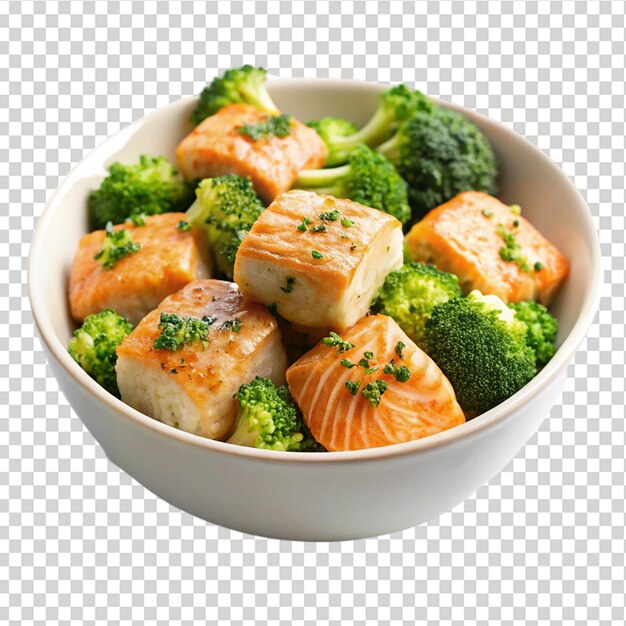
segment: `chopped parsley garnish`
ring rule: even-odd
[[[499,253],[500,257],[505,261],[514,263],[523,271],[530,271],[530,267],[526,258],[522,252],[522,248],[517,241],[515,234],[508,232],[502,224],[497,224],[497,231],[504,241],[505,246],[500,248]]]
[[[350,246],[350,250],[351,252],[355,250],[356,250],[357,246],[355,243],[352,243]]]
[[[201,319],[193,316],[181,317],[176,314],[170,313],[161,313],[158,327],[162,332],[154,341],[152,346],[156,349],[166,349],[172,351],[176,351],[185,344],[199,342],[201,342],[204,348],[208,344],[209,326],[215,321],[211,318],[207,317]]]
[[[513,204],[509,206],[511,212],[516,215],[521,215],[521,206],[518,204]]]
[[[272,315],[277,316],[278,314],[278,307],[276,302],[272,302],[267,308]]]
[[[482,209],[481,211],[482,215],[488,218],[491,218],[493,215],[493,211]]]
[[[403,360],[403,350],[404,350],[406,346],[403,342],[399,341],[396,345],[395,348],[395,352],[401,360],[402,358]]]
[[[312,250],[311,254],[313,258],[318,259],[319,259],[323,258],[323,254],[315,250]]]
[[[184,220],[180,220],[177,226],[177,229],[182,231],[184,232],[188,232],[192,229],[192,225]]]
[[[396,367],[392,358],[391,362],[386,365],[383,370],[384,373],[393,375],[398,382],[407,382],[411,375],[409,369],[405,366]]]
[[[285,287],[281,287],[281,290],[286,293],[290,293],[293,291],[295,282],[296,282],[296,278],[292,276],[288,276],[286,281],[286,285]]]
[[[134,243],[131,238],[129,231],[124,228],[114,232],[112,222],[108,222],[105,229],[106,233],[101,250],[93,257],[106,269],[112,269],[120,259],[135,253],[139,251],[141,247],[140,244]]]
[[[519,227],[520,222],[518,221],[520,220],[514,220],[512,224],[515,228]]]
[[[253,124],[244,124],[236,129],[237,134],[249,136],[253,141],[257,141],[261,139],[266,139],[272,136],[281,137],[285,137],[291,134],[291,125],[290,116],[283,114],[275,116],[268,116],[261,122]]]
[[[328,337],[323,338],[322,341],[323,344],[333,347],[337,347],[337,353],[340,354],[355,347],[354,345],[347,341],[343,341],[340,336],[336,333],[331,331]]]
[[[388,387],[387,383],[382,380],[376,380],[367,384],[362,391],[363,397],[367,399],[372,407],[378,407],[382,396],[384,394]]]
[[[317,232],[326,232],[326,226],[323,224],[321,224],[310,228],[311,232],[319,233]]]
[[[303,217],[301,223],[297,226],[297,230],[302,231],[306,231],[307,227],[310,223],[310,219],[306,217]]]
[[[363,353],[363,358],[359,361],[358,365],[365,369],[365,374],[369,374],[373,373],[379,369],[377,366],[370,366],[370,360],[374,358],[374,354],[370,351],[367,351]]]
[[[540,272],[543,268],[543,264],[540,262],[536,262],[534,265],[534,269],[536,272]]]
[[[138,227],[143,226],[146,224],[146,219],[147,215],[144,213],[140,213],[138,214],[130,215],[128,219],[125,221],[129,222]]]
[[[372,359],[374,358],[374,354],[370,351],[365,351],[363,355],[366,359]]]
[[[347,359],[342,359],[341,361],[341,365],[349,369],[350,369],[356,366],[356,364]]]
[[[221,330],[230,330],[233,332],[238,333],[241,328],[241,320],[238,318],[233,318],[235,319],[224,321],[220,327]]]
[[[349,380],[345,382],[345,386],[352,396],[356,396],[358,392],[358,390],[360,386],[360,381],[351,381]]]
[[[349,227],[347,228],[354,226],[355,222],[345,217],[341,219],[341,224],[345,227]]]
[[[324,221],[337,221],[341,216],[339,212],[340,211],[335,210],[327,212],[324,212],[318,215],[319,218]]]

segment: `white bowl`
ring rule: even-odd
[[[185,99],[159,109],[104,142],[70,173],[50,200],[36,228],[30,255],[30,297],[34,316],[53,372],[68,400],[111,460],[150,490],[181,509],[206,520],[244,532],[286,539],[309,540],[344,540],[387,533],[422,523],[455,506],[502,469],[537,429],[561,394],[567,367],[591,323],[598,302],[601,277],[599,248],[594,225],[585,203],[564,173],[536,148],[510,130],[475,113],[453,106],[479,125],[488,136],[501,160],[500,196],[505,202],[522,204],[524,215],[571,260],[571,273],[553,308],[560,322],[559,351],[537,377],[507,401],[464,425],[425,439],[384,448],[328,454],[290,454],[239,447],[185,433],[147,417],[107,393],[68,356],[66,346],[74,327],[68,308],[67,292],[69,271],[79,238],[87,231],[86,199],[113,161],[132,162],[142,153],[173,157],[176,144],[189,130],[187,119],[195,99]],[[270,81],[269,89],[279,108],[304,121],[334,114],[362,124],[374,109],[383,85],[349,81],[291,79]]]

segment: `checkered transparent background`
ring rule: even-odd
[[[0,5],[0,393],[0,624],[162,623],[379,624],[623,624],[625,619],[624,406],[624,92],[624,1],[473,2],[351,1],[121,2],[4,0]],[[456,509],[423,526],[382,538],[337,544],[304,544],[261,539],[213,526],[169,507],[111,464],[71,410],[46,365],[33,329],[26,288],[27,256],[34,223],[49,196],[69,169],[106,137],[156,107],[197,92],[217,71],[246,62],[258,63],[284,76],[332,76],[414,84],[427,92],[476,109],[522,133],[560,164],[585,196],[600,230],[606,282],[597,322],[571,367],[563,400],[530,443],[502,473]]]

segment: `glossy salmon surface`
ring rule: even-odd
[[[182,290],[166,298],[157,309],[148,314],[118,348],[117,377],[122,399],[137,409],[175,427],[210,438],[221,438],[227,434],[233,423],[236,410],[233,395],[242,384],[251,382],[256,376],[268,377],[278,384],[283,382],[287,362],[276,320],[265,307],[244,297],[233,283],[216,280],[200,280],[189,284]],[[159,327],[161,313],[173,313],[181,317],[210,318],[208,338],[204,344],[198,341],[182,345],[178,350],[156,349],[153,344],[162,331]]]
[[[347,342],[354,347],[319,344],[290,367],[287,371],[287,380],[291,393],[302,411],[305,421],[315,438],[330,451],[345,451],[385,446],[414,440],[429,436],[463,423],[465,419],[450,383],[435,363],[413,343],[390,317],[378,315],[365,317],[340,337],[342,342]],[[380,398],[378,406],[374,406],[362,393],[368,384],[382,381],[388,386]],[[391,363],[396,370],[404,366],[410,374],[408,378],[384,372],[384,367]],[[346,382],[353,386],[358,383],[355,395],[346,387]]]
[[[300,170],[321,167],[326,159],[327,151],[325,144],[314,130],[291,118],[291,132],[285,137],[270,136],[256,140],[237,131],[245,124],[256,124],[264,122],[269,114],[253,106],[245,104],[233,104],[225,107],[199,124],[178,146],[176,152],[180,170],[188,180],[219,176],[232,173],[251,178],[256,191],[266,202],[270,202],[279,194],[289,189],[295,181]]]
[[[511,208],[490,195],[479,192],[464,192],[430,212],[411,229],[405,240],[408,252],[412,260],[432,263],[440,269],[457,275],[465,293],[478,288],[482,293],[496,295],[506,302],[537,300],[546,306],[568,274],[569,266],[567,259],[535,228],[523,217],[512,212]],[[507,245],[502,233],[511,233],[519,247],[519,262],[503,259],[501,251]]]
[[[71,271],[69,294],[72,317],[81,322],[87,315],[111,308],[135,325],[146,314],[153,309],[167,296],[177,291],[195,279],[211,277],[211,265],[207,244],[200,230],[193,228],[187,232],[177,228],[180,221],[185,219],[185,213],[166,213],[147,217],[143,226],[126,223],[114,226],[115,232],[124,229],[129,230],[132,241],[140,245],[140,250],[119,260],[111,269],[106,269],[94,258],[102,247],[106,234],[104,230],[94,231],[81,238]]]

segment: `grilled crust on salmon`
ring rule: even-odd
[[[193,227],[188,233],[177,228],[178,223],[186,218],[184,213],[166,213],[147,217],[143,226],[126,223],[115,226],[114,230],[128,229],[133,241],[141,246],[139,251],[121,259],[110,269],[105,269],[94,257],[101,250],[106,234],[104,230],[94,231],[81,238],[71,271],[69,293],[71,312],[74,319],[81,321],[88,315],[111,308],[135,325],[147,313],[155,308],[166,296],[177,291],[194,279],[211,277],[211,265],[207,244],[200,230]]]
[[[213,439],[226,437],[233,424],[236,410],[233,395],[243,383],[248,383],[258,376],[270,377],[276,384],[283,384],[287,362],[276,320],[262,305],[252,302],[241,294],[234,283],[215,280],[200,280],[189,284],[180,291],[166,298],[157,309],[147,315],[117,349],[118,360],[116,366],[118,385],[123,401],[146,414],[183,430]],[[162,334],[159,328],[160,314],[165,313],[198,317],[209,316],[214,320],[210,327],[208,343],[204,346],[199,342],[184,345],[176,351],[154,348],[153,341]],[[237,333],[224,323],[239,319],[240,327]]]
[[[178,146],[176,152],[180,170],[188,180],[219,176],[232,173],[251,178],[256,191],[266,202],[270,202],[279,194],[289,189],[295,181],[300,170],[307,168],[318,168],[324,164],[327,154],[327,147],[315,131],[291,117],[291,133],[285,137],[273,136],[256,140],[236,131],[245,124],[256,124],[265,121],[269,114],[253,106],[245,104],[233,104],[225,107],[199,124]]]
[[[269,306],[275,304],[280,315],[301,328],[345,330],[365,314],[388,273],[402,266],[402,224],[392,216],[348,200],[301,190],[292,190],[277,197],[256,221],[241,243],[235,260],[234,277],[242,292]],[[341,216],[334,220],[322,220],[319,215],[335,211]],[[323,226],[325,230],[317,232],[313,229]]]
[[[456,400],[452,386],[432,359],[413,343],[390,317],[378,315],[365,317],[340,337],[355,347],[339,354],[336,347],[321,343],[302,357],[287,370],[287,382],[291,393],[301,410],[306,424],[315,438],[330,451],[340,451],[372,448],[411,441],[435,434],[464,422],[464,415]],[[383,380],[388,386],[376,408],[361,393],[367,384],[378,379]],[[384,374],[383,369],[393,358],[395,367],[406,366],[410,372],[410,379],[401,383],[391,374]],[[375,355],[369,360],[370,366],[379,368],[368,375],[362,366],[347,367],[341,363],[344,358],[357,365],[367,351]],[[346,381],[361,381],[356,395],[352,395],[346,387]],[[404,343],[403,358],[399,357],[396,348],[398,342]]]
[[[408,252],[412,260],[433,263],[440,269],[457,275],[465,292],[477,289],[484,293],[497,295],[506,302],[537,300],[546,306],[569,272],[568,260],[524,218],[512,213],[511,208],[488,194],[473,191],[462,193],[431,211],[411,229],[405,239]],[[525,270],[514,262],[503,260],[499,254],[505,243],[497,228],[500,223],[509,231],[513,233],[529,266]]]

